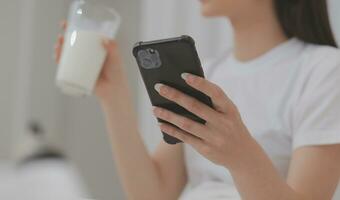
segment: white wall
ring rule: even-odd
[[[110,146],[102,114],[96,101],[94,98],[83,99],[64,97],[64,114],[63,114],[66,130],[66,137],[65,141],[68,153],[81,169],[81,173],[85,175],[89,188],[96,198],[104,200],[115,199],[123,199],[123,194],[115,169]],[[136,104],[137,102],[136,86],[138,81],[137,76],[137,67],[131,52],[134,43],[138,40],[139,19],[140,9],[140,0],[131,0],[127,1],[117,0],[101,0],[109,5],[114,7],[121,13],[123,22],[117,38],[121,48],[124,59],[125,67],[129,75],[130,83],[135,94],[134,98]]]
[[[19,44],[17,56],[18,64],[15,72],[13,94],[13,121],[12,125],[13,131],[12,135],[13,141],[13,154],[16,156],[23,156],[23,154],[29,154],[31,150],[31,146],[29,142],[32,137],[29,128],[30,123],[34,121],[38,123],[43,129],[50,145],[57,146],[62,143],[64,130],[62,129],[61,118],[62,109],[60,109],[62,97],[54,85],[54,79],[56,67],[54,63],[53,54],[53,48],[56,37],[59,30],[58,24],[65,14],[65,1],[24,0],[26,1],[20,1],[20,5],[17,8],[21,14],[20,23],[20,37],[18,37]]]
[[[109,141],[98,104],[94,98],[81,99],[68,97],[61,94],[55,86],[54,81],[56,66],[53,59],[53,47],[60,29],[58,25],[60,20],[65,20],[70,0],[12,0],[10,1],[0,1],[0,18],[1,22],[0,53],[1,57],[0,62],[1,66],[0,71],[0,135],[0,158],[10,159],[13,154],[20,155],[30,152],[28,124],[32,120],[37,121],[45,130],[49,144],[62,149],[75,162],[84,178],[91,193],[97,199],[123,199],[123,195],[118,178],[116,174]],[[124,58],[132,86],[136,85],[137,68],[131,54],[132,45],[138,40],[139,0],[124,1],[116,0],[101,0],[102,2],[114,7],[122,14],[123,24],[118,37],[118,41],[121,45]],[[131,89],[136,93],[137,87]]]
[[[12,1],[8,1],[7,3],[0,6],[0,25],[1,29],[0,34],[0,138],[0,160],[5,159],[9,159],[10,155],[10,142],[12,127],[11,121],[12,117],[12,88],[14,86],[12,81],[14,77],[17,63],[18,42],[19,30],[20,14],[17,9],[19,6],[19,1],[14,0]],[[18,13],[15,15],[11,14],[13,13]]]
[[[340,11],[339,13],[340,5],[340,1],[338,0],[328,0],[329,2],[329,8],[331,20],[333,30],[337,39],[339,46],[340,44]]]

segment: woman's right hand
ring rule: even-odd
[[[119,91],[116,89],[120,90],[127,87],[122,87],[122,84],[126,84],[126,78],[123,71],[122,66],[122,62],[121,58],[117,44],[114,40],[103,39],[103,46],[107,52],[107,56],[102,68],[102,70],[98,78],[95,88],[95,95],[99,98],[101,102],[105,103],[106,102],[111,102],[112,97],[117,95],[112,94]],[[55,46],[55,59],[58,64],[60,60],[62,53],[62,49],[64,41],[64,34],[59,34],[57,42]],[[61,25],[64,33],[67,26],[67,22],[62,22]]]

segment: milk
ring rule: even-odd
[[[82,96],[91,95],[106,57],[106,52],[102,44],[103,37],[100,33],[92,31],[74,31],[66,35],[59,67],[56,80],[57,86],[61,88],[64,93],[75,96]]]

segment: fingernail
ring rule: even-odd
[[[164,84],[158,83],[156,85],[155,83],[154,89],[159,93],[161,88],[163,85]]]
[[[187,79],[189,75],[189,73],[182,73],[181,75],[182,79],[187,80]]]

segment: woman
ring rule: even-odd
[[[329,25],[326,0],[202,0],[202,13],[206,16],[224,16],[230,19],[234,30],[235,47],[217,59],[206,71],[207,80],[188,74],[183,74],[183,78],[191,86],[210,96],[214,105],[214,110],[166,85],[156,84],[155,89],[163,96],[173,101],[207,121],[205,125],[198,124],[161,108],[155,108],[154,112],[156,116],[177,125],[181,130],[165,124],[160,124],[160,128],[165,132],[185,142],[171,147],[162,141],[154,155],[149,155],[138,132],[137,122],[117,45],[114,41],[105,41],[104,45],[109,53],[96,87],[96,94],[104,111],[111,139],[114,157],[128,198],[141,200],[178,199],[187,183],[191,186],[183,199],[231,199],[258,200],[322,200],[331,199],[339,180],[340,168],[340,92],[338,88],[340,81],[340,55]],[[63,40],[60,36],[56,49],[58,61]]]

